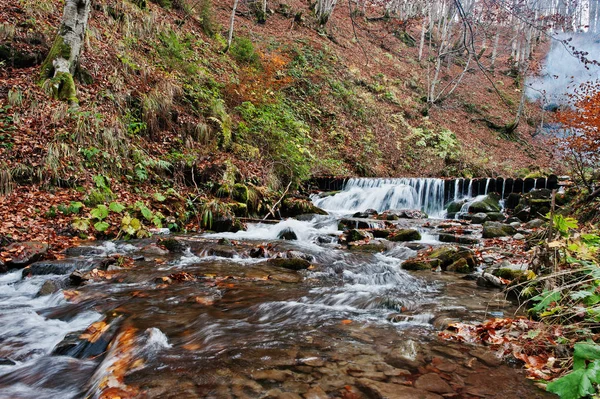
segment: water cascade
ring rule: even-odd
[[[386,179],[354,178],[348,180],[344,187],[343,191],[335,195],[322,198],[314,198],[314,204],[328,211],[339,213],[350,213],[373,209],[379,212],[392,209],[419,209],[435,217],[443,217],[445,201],[445,181],[441,179],[425,178],[394,178]]]

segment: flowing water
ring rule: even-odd
[[[64,281],[68,276],[52,275],[23,277],[21,270],[0,275],[0,398],[255,398],[416,397],[424,393],[411,387],[416,378],[427,371],[431,361],[455,370],[448,375],[455,397],[547,397],[527,383],[517,371],[506,366],[489,367],[469,359],[472,347],[437,340],[436,329],[451,320],[482,321],[493,311],[509,314],[516,309],[495,292],[476,288],[474,283],[449,274],[411,273],[401,270],[401,263],[415,254],[414,246],[439,245],[434,234],[424,234],[420,243],[388,243],[383,253],[349,251],[337,245],[338,217],[323,216],[307,221],[289,219],[275,225],[250,225],[246,232],[178,237],[190,247],[178,253],[163,254],[152,245],[153,239],[123,243],[96,244],[89,261],[119,253],[139,259],[131,267],[115,270],[97,281],[38,297],[39,288],[49,279]],[[349,183],[351,187],[326,201],[315,201],[328,208],[338,204],[340,213],[371,207],[420,207],[435,212],[443,192],[435,181],[428,179],[396,181],[376,180],[368,189],[366,180]],[[268,261],[275,254],[301,256],[311,261],[311,269],[298,271],[284,269]],[[294,241],[277,240],[280,232],[294,230],[298,239]],[[423,221],[405,221],[422,230]],[[380,393],[395,386],[392,397]],[[369,189],[374,198],[362,194]]]

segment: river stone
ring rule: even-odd
[[[457,243],[467,245],[475,245],[479,243],[479,240],[473,237],[468,237],[468,236],[446,233],[439,233],[439,241],[449,243]]]
[[[63,289],[67,286],[67,282],[63,279],[47,279],[43,284],[39,291],[38,290],[37,296],[45,296],[50,295]]]
[[[371,225],[370,224],[366,222],[361,220],[347,219],[341,219],[338,223],[338,228],[339,230],[343,230],[344,228],[353,229],[367,229],[371,227]]]
[[[434,393],[403,385],[379,382],[364,378],[361,378],[356,381],[358,387],[364,392],[368,394],[370,398],[383,399],[442,399],[443,397]]]
[[[280,213],[283,218],[296,217],[300,215],[312,214],[315,215],[328,215],[328,213],[322,209],[314,205],[309,199],[305,198],[287,198],[281,203]]]
[[[488,214],[480,212],[473,215],[472,214],[471,221],[474,224],[481,224],[488,220],[489,219]]]
[[[446,209],[448,213],[457,213],[461,211],[462,207],[467,201],[468,200],[463,200],[459,201],[454,201],[450,202]]]
[[[348,249],[353,251],[368,252],[383,252],[388,248],[383,243],[376,241],[371,241],[367,243],[352,243],[348,244]]]
[[[280,273],[273,273],[268,276],[269,279],[281,282],[288,283],[298,283],[302,281],[304,279],[300,275],[294,272],[282,272]]]
[[[95,246],[78,246],[76,247],[70,247],[65,250],[65,255],[71,257],[84,256],[88,256],[101,255],[105,252],[103,248]]]
[[[278,234],[277,238],[283,240],[297,240],[297,236],[295,232],[290,228],[287,228],[283,230]]]
[[[48,248],[48,244],[35,241],[27,241],[29,242],[14,243],[7,246],[4,251],[11,253],[11,251],[15,250],[19,251],[16,255],[6,262],[5,264],[8,269],[19,269],[31,264],[43,258],[47,254]]]
[[[116,262],[116,260],[112,258],[105,258],[90,260],[86,259],[68,258],[63,260],[45,261],[37,262],[32,264],[23,270],[23,277],[29,276],[48,275],[54,274],[57,275],[63,275],[71,273],[78,269],[85,271],[91,270],[95,268],[104,270],[111,264]]]
[[[400,229],[392,232],[393,235],[388,236],[387,240],[395,242],[418,241],[421,240],[421,235],[417,230],[411,229]]]
[[[346,242],[350,243],[352,242],[364,240],[368,238],[372,238],[371,234],[365,231],[355,229],[351,229],[344,233],[344,236],[346,240]]]
[[[438,259],[440,262],[440,266],[444,271],[449,266],[456,262],[462,258],[466,260],[468,266],[472,271],[477,265],[477,261],[475,257],[474,252],[468,248],[464,247],[444,246],[446,247],[440,247],[425,256],[429,259]]]
[[[307,399],[329,399],[329,397],[326,393],[321,387],[317,385],[317,386],[311,388],[304,394],[304,398]]]
[[[209,229],[217,233],[230,232],[234,233],[241,230],[245,230],[245,226],[240,220],[232,218],[218,218],[217,220],[213,220],[212,224]]]
[[[464,258],[460,258],[454,262],[445,269],[448,271],[452,271],[462,273],[469,273],[474,270],[469,265],[466,259]]]
[[[391,234],[390,230],[384,229],[372,229],[371,232],[375,238],[386,238]]]
[[[266,380],[278,382],[282,382],[292,376],[292,372],[289,370],[281,370],[271,369],[269,370],[262,370],[256,371],[251,373],[251,377],[255,380]]]
[[[497,277],[489,273],[483,273],[477,280],[476,282],[478,286],[482,287],[491,288],[501,288],[501,289],[505,287],[505,285],[500,278]]]
[[[158,244],[164,246],[169,252],[176,253],[182,253],[189,249],[191,247],[186,243],[181,241],[174,238],[169,238],[158,241]]]
[[[485,222],[483,225],[483,238],[492,238],[509,236],[513,235],[517,232],[515,228],[509,225],[504,224],[497,222]]]
[[[438,374],[434,373],[429,373],[421,376],[414,382],[414,387],[418,389],[440,394],[452,393],[454,392],[447,382],[442,379]]]
[[[490,221],[503,221],[507,218],[506,217],[503,213],[499,212],[489,212],[491,213],[487,213],[487,215]]]
[[[471,204],[468,209],[469,213],[476,213],[483,212],[481,213],[499,212],[501,211],[501,207],[499,203],[499,195],[494,193],[490,193],[483,199],[479,201],[476,201]]]
[[[12,366],[16,365],[16,362],[8,358],[4,357],[0,357],[0,366]]]
[[[405,270],[413,270],[411,271],[420,270],[430,270],[435,269],[439,267],[440,263],[439,259],[424,259],[420,260],[414,259],[410,259],[402,263],[401,267]]]
[[[476,358],[489,367],[497,367],[502,364],[502,360],[489,350],[482,348],[477,348],[469,352],[470,355]]]
[[[285,258],[276,258],[270,259],[266,262],[269,266],[274,266],[296,271],[301,270],[308,269],[311,264],[308,260],[297,258],[293,258],[289,259]]]
[[[512,237],[517,240],[521,240],[525,239],[525,236],[523,234],[519,233],[516,234]]]

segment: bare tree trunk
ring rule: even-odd
[[[239,0],[234,0],[233,7],[230,19],[230,26],[228,34],[228,41],[227,50],[231,47],[233,38],[234,26],[236,12]]]
[[[494,38],[493,47],[492,51],[490,68],[493,70],[495,67],[495,63],[497,58],[499,41],[500,30],[500,26],[498,24]]]
[[[52,47],[41,67],[41,80],[51,92],[53,97],[74,104],[78,102],[73,76],[78,71],[80,57],[83,51],[85,34],[91,9],[91,0],[66,0],[61,24]]]
[[[427,26],[430,22],[431,18],[431,7],[429,1],[427,1],[425,12],[423,18],[421,34],[420,41],[418,57],[419,63],[422,59],[423,53]]]

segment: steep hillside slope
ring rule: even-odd
[[[454,94],[430,107],[424,101],[431,76],[432,58],[419,62],[413,37],[418,37],[419,25],[383,18],[365,18],[341,3],[325,28],[319,27],[305,1],[270,2],[265,23],[259,23],[254,9],[242,0],[236,20],[233,45],[227,50],[226,34],[232,7],[229,2],[173,0],[156,1],[94,0],[80,71],[76,77],[78,107],[50,98],[51,89],[40,77],[41,64],[51,47],[62,12],[62,1],[2,0],[0,15],[0,95],[0,182],[2,193],[17,189],[18,200],[30,205],[23,192],[54,191],[57,199],[32,206],[31,221],[65,201],[86,198],[88,208],[115,198],[133,203],[154,192],[176,191],[183,196],[192,191],[197,199],[216,194],[232,198],[235,183],[257,188],[254,197],[279,199],[278,191],[316,175],[425,176],[519,175],[550,167],[552,153],[534,136],[539,117],[531,106],[514,134],[504,135],[501,128],[513,122],[520,98],[519,80],[509,76],[507,59],[491,77],[503,98],[503,102],[477,67],[468,68]],[[459,57],[447,60],[439,85],[449,83],[465,66]],[[105,185],[112,194],[90,201],[90,190],[103,190]],[[4,201],[4,213],[10,213],[11,205]]]

